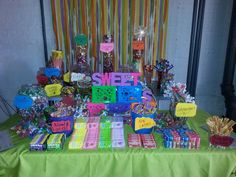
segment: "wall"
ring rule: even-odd
[[[173,70],[171,70],[175,75],[175,81],[178,82],[186,82],[187,73],[188,61],[190,42],[191,28],[192,22],[193,4],[193,0],[170,0],[169,3],[170,4],[169,9],[169,16],[167,38],[167,58],[174,66]]]
[[[39,67],[44,65],[44,56],[42,34],[40,10],[40,6],[39,1],[25,0],[1,0],[0,3],[0,81],[1,85],[0,90],[0,94],[11,104],[17,91],[22,84],[30,83],[34,83],[35,79],[36,73]],[[0,122],[4,121],[6,117],[0,109]]]
[[[206,0],[205,9],[202,38],[202,43],[200,57],[197,85],[196,94],[196,101],[199,108],[213,114],[223,115],[225,112],[224,103],[224,99],[221,94],[220,85],[223,78],[223,73],[226,51],[232,6],[232,0],[228,0],[224,1],[220,0]],[[173,71],[175,74],[175,80],[178,82],[186,82],[190,40],[192,15],[193,4],[193,0],[170,0],[170,11],[168,31],[167,58],[173,63],[175,67]]]
[[[198,78],[197,86],[196,99],[198,104],[200,108],[205,110],[212,114],[224,115],[225,111],[224,102],[224,98],[221,94],[221,89],[220,84],[222,83],[226,52],[230,22],[231,17],[232,5],[233,0],[228,0],[224,1],[220,0],[207,0],[205,8],[205,15],[203,27],[202,42],[200,58]]]

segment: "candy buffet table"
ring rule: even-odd
[[[160,136],[155,133],[155,137],[158,144],[158,148],[154,150],[146,149],[132,149],[128,148],[122,149],[96,150],[85,150],[81,151],[77,150],[68,150],[68,139],[66,142],[64,150],[60,151],[40,152],[30,152],[28,149],[30,139],[19,139],[13,132],[11,135],[15,144],[15,147],[9,150],[0,153],[0,176],[7,177],[91,177],[171,177],[175,176],[180,177],[203,177],[207,176],[212,177],[221,177],[236,176],[236,149],[222,150],[213,150],[208,149],[208,140],[207,133],[198,126],[202,125],[205,121],[205,119],[210,115],[199,110],[195,118],[191,118],[188,122],[189,126],[197,131],[201,137],[201,148],[198,150],[165,149],[162,145]],[[6,122],[0,125],[0,130],[6,129],[14,125],[17,117],[12,117]],[[125,129],[126,139],[127,137],[127,132],[132,132],[131,128],[127,126]]]

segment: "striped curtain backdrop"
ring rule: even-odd
[[[102,56],[99,50],[99,46],[104,34],[112,34],[114,38],[114,42],[115,46],[114,50],[115,60],[114,66],[116,71],[122,66],[129,65],[132,63],[132,42],[134,29],[140,26],[147,27],[148,34],[145,39],[145,64],[154,65],[156,64],[156,60],[160,60],[161,58],[165,58],[166,50],[167,23],[168,21],[168,8],[169,0],[51,0],[52,18],[54,34],[55,34],[55,41],[57,50],[63,50],[65,53],[66,67],[67,71],[73,62],[74,50],[75,46],[74,37],[78,34],[84,34],[88,36],[88,55],[89,61],[92,67],[93,71],[98,71]]]

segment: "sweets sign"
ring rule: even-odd
[[[95,73],[92,75],[93,83],[94,86],[133,86],[137,86],[138,82],[138,77],[142,74],[138,73],[117,73],[114,72],[110,73]]]
[[[139,73],[120,73],[113,72],[109,73],[94,73],[92,76],[92,85],[93,83],[92,92],[92,102],[95,103],[114,103],[118,101],[118,102],[123,103],[128,103],[139,102],[143,100],[140,98],[145,98],[145,101],[151,101],[152,99],[152,95],[151,91],[147,90],[142,91],[142,89],[141,85],[138,85],[138,79],[141,74]]]

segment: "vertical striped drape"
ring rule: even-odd
[[[151,65],[155,65],[156,61],[166,57],[166,43],[168,15],[168,8],[169,0],[51,0],[51,4],[53,28],[55,36],[55,41],[57,50],[63,50],[65,54],[66,69],[68,70],[73,61],[74,51],[74,37],[78,34],[84,34],[88,36],[88,56],[90,64],[92,67],[93,71],[98,71],[102,56],[99,50],[99,45],[102,40],[104,34],[112,34],[114,38],[114,54],[115,58],[114,62],[115,72],[122,66],[132,64],[132,42],[134,29],[141,25],[148,28],[148,34],[145,40],[145,64]]]

